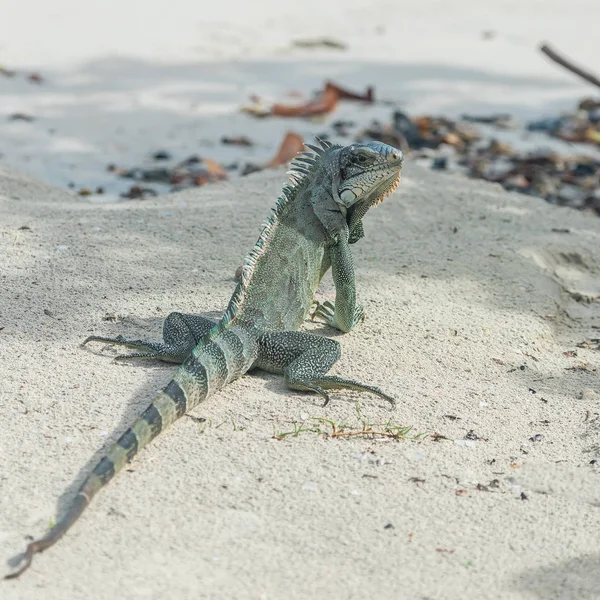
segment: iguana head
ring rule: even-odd
[[[332,156],[333,160],[337,159],[337,167],[339,175],[333,178],[334,192],[334,198],[340,204],[347,209],[358,203],[364,208],[363,214],[372,206],[379,204],[397,188],[400,180],[400,173],[403,161],[403,155],[401,151],[388,145],[378,142],[371,142],[366,144],[354,144],[337,149],[337,157]]]
[[[371,206],[375,206],[381,202],[395,190],[399,183],[403,160],[403,155],[400,150],[380,142],[374,142],[344,146],[334,145],[325,140],[319,140],[319,146],[305,144],[313,153],[302,152],[291,163],[293,169],[289,172],[292,185],[297,186],[308,183],[314,188],[313,178],[326,189],[330,198],[337,204],[341,216],[348,225],[350,243],[355,243],[364,235],[361,220]],[[328,230],[335,233],[339,232],[339,226],[334,217],[332,227],[321,216],[319,217]],[[324,212],[334,212],[328,208]]]

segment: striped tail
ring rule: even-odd
[[[215,337],[210,340],[210,334],[195,348],[192,354],[181,366],[171,381],[156,399],[107,452],[81,486],[64,517],[43,537],[28,544],[19,569],[7,575],[5,579],[17,578],[30,566],[34,554],[42,552],[55,544],[75,523],[97,492],[107,484],[113,477],[162,431],[209,396],[249,370],[256,359],[258,345],[251,333],[238,326],[232,325],[226,328],[215,329]]]

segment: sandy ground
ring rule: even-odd
[[[238,380],[194,412],[207,423],[183,417],[99,495],[83,518],[57,546],[38,558],[20,581],[0,582],[2,600],[145,598],[278,598],[591,599],[600,598],[600,415],[599,352],[575,345],[600,335],[600,220],[532,198],[507,194],[496,186],[423,171],[409,162],[400,190],[366,218],[366,239],[355,247],[359,294],[368,311],[365,322],[342,337],[343,357],[333,370],[381,386],[400,400],[394,412],[376,398],[340,392],[326,409],[315,396],[287,391],[279,377],[261,373]],[[118,436],[169,379],[174,367],[157,363],[114,364],[110,346],[78,347],[88,334],[159,336],[161,321],[172,309],[217,316],[234,288],[233,273],[252,244],[285,176],[283,171],[256,174],[243,180],[140,202],[97,205],[4,169],[0,177],[0,424],[0,557],[7,561],[23,550],[28,535],[39,536],[60,513],[111,438]],[[272,436],[299,427],[329,429],[320,417],[360,430],[357,406],[367,422],[412,426],[407,440],[326,439],[310,430],[280,441]],[[314,322],[306,327],[329,336],[336,333]],[[321,293],[333,292],[328,279]]]
[[[108,163],[127,168],[143,165],[154,150],[169,150],[177,162],[195,153],[226,164],[267,161],[271,158],[288,128],[308,137],[331,131],[330,124],[339,118],[356,122],[358,131],[375,119],[388,123],[394,107],[415,115],[507,112],[524,121],[574,109],[581,98],[598,90],[549,61],[536,48],[546,39],[569,57],[592,70],[598,70],[600,9],[597,0],[497,0],[493,3],[476,0],[376,0],[345,0],[286,2],[279,0],[204,2],[196,0],[105,0],[96,3],[77,0],[22,0],[4,3],[0,27],[0,67],[40,73],[46,79],[41,85],[29,84],[24,76],[0,77],[0,160],[57,186],[95,189],[100,185],[108,195],[118,195],[132,184],[106,172]],[[358,91],[374,85],[377,104],[363,108],[344,102],[336,112],[321,120],[279,119],[258,120],[239,111],[253,93],[269,101],[300,103],[322,87],[327,78]],[[324,37],[346,44],[346,50],[305,49],[294,46],[294,41]],[[248,135],[256,144],[250,149],[220,145],[222,136]],[[28,122],[8,118],[15,113],[24,113],[36,119]],[[535,145],[549,146],[548,138],[537,140]]]

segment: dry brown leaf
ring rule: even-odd
[[[254,105],[243,109],[245,111],[258,116],[304,117],[309,117],[321,115],[329,113],[335,110],[340,99],[352,100],[366,102],[374,102],[374,91],[372,87],[368,87],[364,94],[359,94],[346,89],[328,81],[320,95],[315,99],[299,105],[291,105],[279,103],[273,104],[270,108],[266,108],[259,98],[252,98]]]
[[[213,159],[209,158],[203,160],[203,166],[205,166],[206,170],[209,175],[217,180],[223,180],[228,178],[227,172],[222,165],[218,163]]]
[[[292,106],[276,103],[271,108],[271,114],[276,116],[291,117],[306,117],[324,114],[331,112],[336,108],[339,97],[338,93],[333,89],[326,86],[325,90],[317,99],[298,106]]]
[[[294,132],[287,132],[274,158],[270,162],[266,164],[266,168],[270,168],[275,167],[289,163],[297,154],[303,150],[304,144],[302,136]]]

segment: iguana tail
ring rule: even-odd
[[[55,544],[74,524],[99,490],[105,486],[135,455],[167,427],[210,395],[247,371],[256,359],[256,340],[246,330],[236,326],[224,327],[221,323],[197,346],[163,391],[133,424],[116,441],[86,479],[75,496],[65,516],[43,537],[28,544],[19,569],[4,578],[16,578],[30,566],[34,554],[42,552]]]

